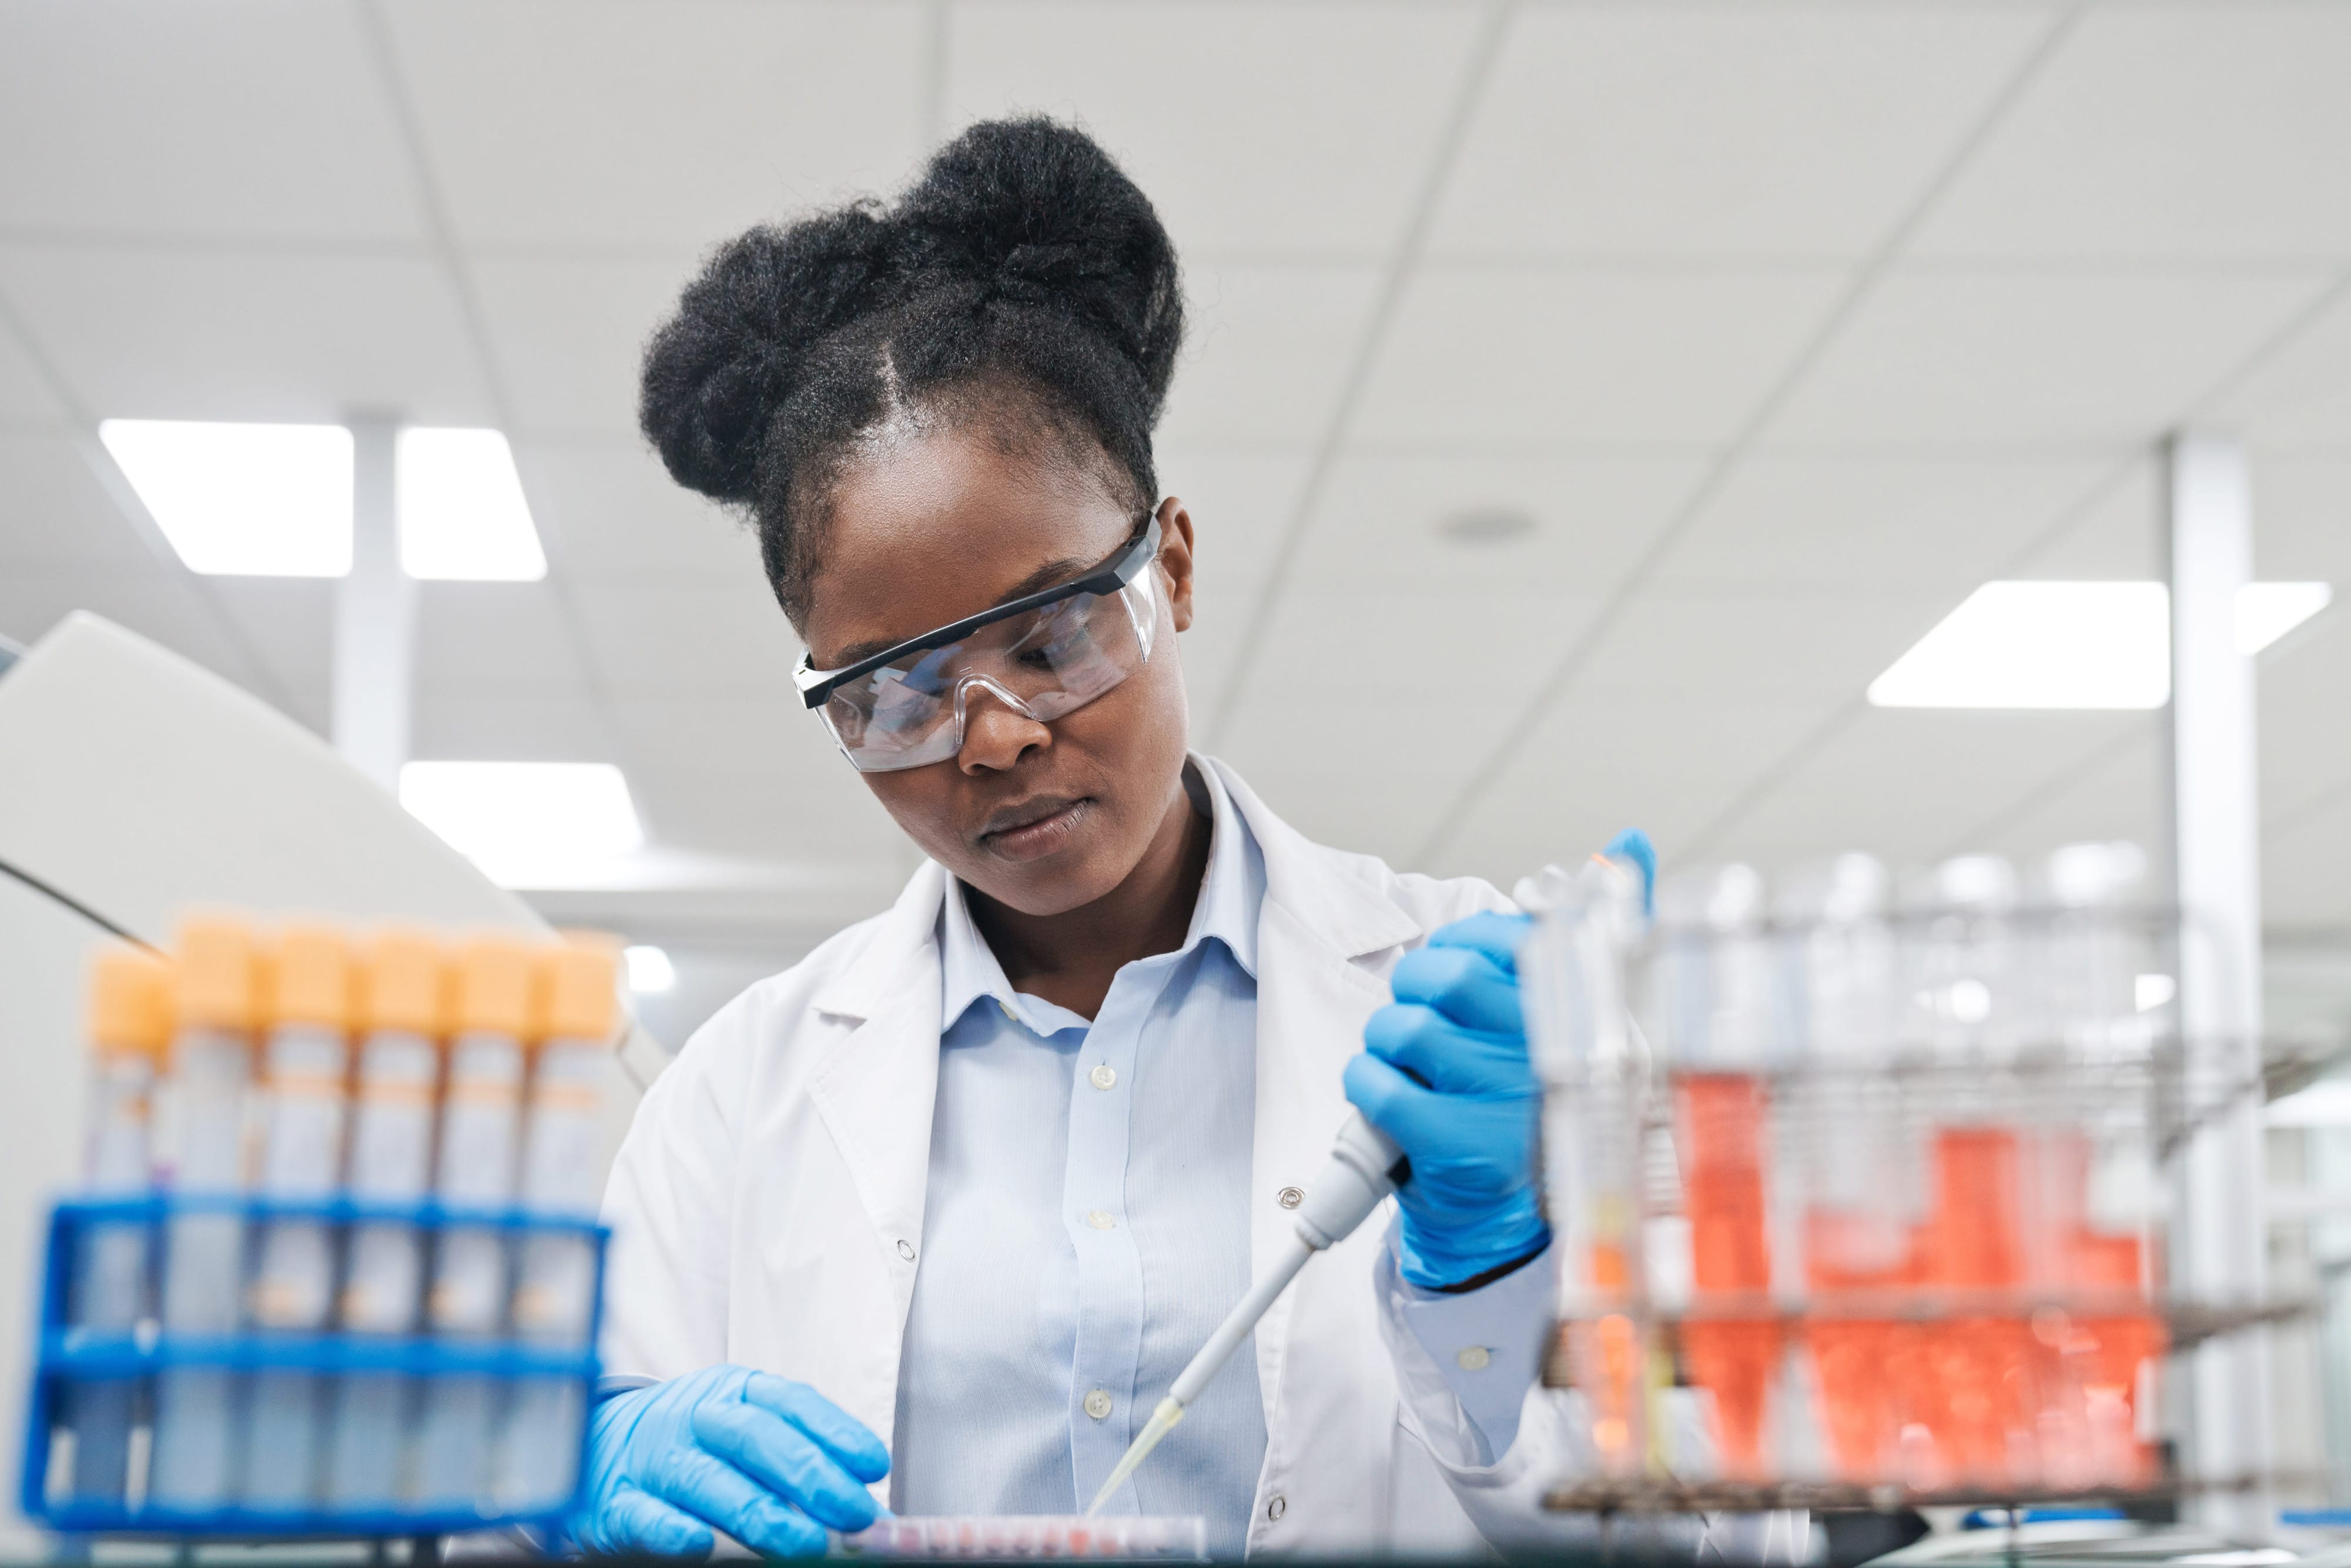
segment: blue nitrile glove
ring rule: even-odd
[[[591,1413],[589,1446],[589,1498],[571,1531],[590,1553],[701,1557],[713,1547],[713,1526],[758,1552],[775,1556],[820,1555],[827,1549],[826,1527],[852,1531],[871,1524],[880,1511],[863,1484],[881,1479],[889,1470],[888,1452],[865,1427],[806,1385],[741,1366],[719,1365],[602,1400]]]
[[[1515,950],[1529,930],[1525,916],[1484,913],[1446,925],[1397,964],[1392,981],[1395,1001],[1374,1014],[1365,1029],[1366,1051],[1349,1061],[1343,1076],[1347,1098],[1404,1149],[1410,1161],[1410,1177],[1396,1194],[1402,1215],[1402,1273],[1410,1283],[1429,1289],[1458,1286],[1540,1251],[1550,1237],[1538,1203],[1534,1160],[1540,1088],[1530,1061],[1515,968]]]

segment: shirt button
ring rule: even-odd
[[[1293,1186],[1281,1188],[1277,1195],[1277,1203],[1285,1209],[1293,1209],[1299,1207],[1302,1201],[1304,1195],[1301,1188]]]
[[[903,1260],[912,1262],[916,1255],[914,1247],[909,1240],[901,1239],[896,1242],[896,1251]]]
[[[1109,1212],[1097,1209],[1091,1211],[1085,1216],[1086,1223],[1094,1229],[1105,1231],[1114,1228],[1115,1222],[1114,1218]]]
[[[1095,1066],[1089,1074],[1089,1080],[1096,1089],[1106,1091],[1113,1087],[1117,1081],[1116,1071],[1105,1063]]]
[[[1487,1348],[1479,1345],[1471,1345],[1461,1350],[1457,1356],[1457,1364],[1463,1371],[1475,1372],[1485,1370],[1490,1363],[1490,1354]]]
[[[1086,1395],[1082,1403],[1084,1409],[1090,1417],[1098,1420],[1105,1419],[1113,1408],[1113,1400],[1104,1390],[1096,1389]]]
[[[1277,1521],[1280,1520],[1286,1511],[1286,1498],[1281,1495],[1276,1495],[1269,1502],[1267,1515],[1269,1521]]]
[[[998,1004],[1004,1017],[1008,1020],[1017,1024],[1020,1021],[1019,1016],[1008,1002],[999,998]]]

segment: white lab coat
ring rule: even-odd
[[[614,1166],[605,1208],[614,1233],[603,1348],[608,1373],[664,1379],[718,1362],[743,1364],[810,1384],[890,1442],[904,1331],[921,1252],[942,1006],[937,925],[947,873],[926,862],[889,911],[841,932],[793,968],[754,986],[704,1025],[647,1095]],[[1568,1432],[1554,1396],[1532,1394],[1516,1443],[1495,1465],[1482,1466],[1458,1403],[1394,1310],[1395,1274],[1378,1218],[1307,1268],[1254,1336],[1268,1438],[1248,1540],[1249,1552],[1447,1551],[1539,1535],[1556,1542],[1570,1521],[1539,1515],[1538,1490],[1567,1463]],[[1315,1175],[1348,1111],[1340,1079],[1398,958],[1438,925],[1507,902],[1484,882],[1397,873],[1375,859],[1314,845],[1274,815],[1228,768],[1215,766],[1262,851],[1267,881],[1259,930],[1251,1254],[1261,1270],[1288,1236],[1291,1218],[1274,1197]]]

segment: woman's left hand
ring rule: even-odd
[[[1444,926],[1396,965],[1392,982],[1395,1001],[1374,1014],[1365,1029],[1366,1051],[1349,1061],[1343,1077],[1347,1097],[1409,1156],[1412,1175],[1396,1194],[1402,1213],[1402,1271],[1409,1282],[1429,1289],[1462,1287],[1524,1260],[1546,1246],[1550,1236],[1539,1206],[1533,1158],[1541,1090],[1529,1059],[1514,956],[1529,927],[1525,916],[1486,912]]]

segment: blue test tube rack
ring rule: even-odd
[[[242,1540],[424,1537],[524,1525],[551,1533],[584,1501],[586,1421],[601,1367],[594,1350],[601,1322],[603,1270],[610,1231],[594,1221],[516,1208],[456,1208],[437,1205],[158,1195],[123,1199],[66,1199],[52,1206],[47,1235],[37,1354],[29,1396],[20,1487],[21,1511],[63,1533]],[[78,1385],[135,1379],[141,1406],[150,1408],[155,1375],[177,1367],[225,1368],[241,1387],[256,1372],[285,1370],[325,1375],[390,1372],[417,1379],[420,1388],[441,1377],[486,1378],[496,1389],[510,1392],[525,1380],[570,1379],[580,1390],[579,1430],[544,1435],[546,1442],[571,1444],[580,1456],[572,1495],[559,1507],[514,1514],[448,1507],[342,1508],[317,1500],[297,1507],[165,1507],[131,1495],[120,1501],[77,1497],[51,1480],[60,1421]],[[594,1248],[593,1292],[585,1343],[575,1348],[534,1343],[512,1334],[459,1338],[420,1331],[405,1335],[247,1330],[226,1335],[177,1335],[158,1330],[152,1283],[161,1278],[170,1222],[176,1216],[201,1212],[238,1214],[247,1244],[273,1219],[324,1220],[341,1238],[359,1223],[412,1226],[422,1243],[428,1281],[436,1238],[451,1228],[500,1231],[509,1243],[509,1279],[529,1236],[552,1234],[586,1236]],[[150,1298],[133,1333],[100,1333],[74,1326],[72,1292],[81,1238],[95,1227],[137,1226],[146,1237]]]

